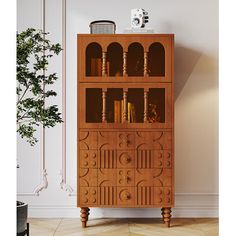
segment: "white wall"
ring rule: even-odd
[[[42,141],[33,149],[19,139],[18,144],[18,157],[21,167],[18,171],[18,199],[29,202],[30,217],[54,217],[79,216],[79,211],[76,207],[76,90],[76,33],[89,33],[89,22],[98,19],[106,19],[115,20],[117,27],[117,33],[122,33],[124,29],[130,27],[130,9],[142,7],[149,12],[150,20],[148,27],[153,28],[156,33],[175,33],[175,39],[175,171],[176,193],[176,206],[172,215],[179,217],[196,216],[218,216],[218,91],[218,0],[206,0],[192,1],[186,0],[172,1],[168,0],[142,1],[138,0],[126,1],[122,5],[120,1],[104,0],[96,1],[66,0],[66,118],[66,157],[63,153],[63,138],[62,125],[46,130],[45,155],[45,167],[47,175],[48,187],[39,192],[39,196],[35,196],[34,191],[42,180],[42,166],[43,160],[42,151]],[[18,0],[17,20],[17,27],[18,31],[31,27],[41,28],[42,18],[42,0]],[[65,0],[47,0],[45,8],[46,30],[50,32],[50,39],[55,42],[62,43],[62,4]],[[134,217],[147,217],[160,216],[160,209],[132,209],[92,209],[90,217],[116,217],[121,216]],[[60,78],[54,87],[59,95],[51,101],[58,104],[62,110],[62,55],[51,61],[50,71],[56,71]],[[60,173],[64,166],[66,170],[64,179],[71,192],[61,189],[60,184],[62,177]]]

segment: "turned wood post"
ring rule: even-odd
[[[80,210],[81,214],[80,216],[81,218],[82,226],[84,229],[87,225],[88,218],[90,209],[87,207],[81,207],[81,212]]]
[[[106,76],[107,74],[106,59],[107,52],[106,54],[106,52],[102,52],[102,76]]]
[[[128,90],[124,89],[123,92],[123,102],[124,100],[123,104],[124,108],[123,106],[122,122],[127,122],[127,112],[128,114],[127,107],[127,94]]]
[[[147,123],[148,121],[148,90],[145,90],[144,93],[144,123]]]
[[[127,76],[127,52],[123,52],[123,76]]]
[[[107,89],[104,89],[103,87],[102,92],[102,122],[107,122],[106,115],[106,101]]]
[[[149,76],[148,73],[148,52],[144,52],[144,76]]]
[[[161,209],[162,211],[163,220],[166,226],[169,227],[170,227],[171,213],[171,208],[169,207],[164,207]]]

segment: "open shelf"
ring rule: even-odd
[[[149,76],[165,76],[165,51],[163,45],[160,43],[154,43],[149,47],[148,60],[148,72]]]
[[[141,43],[135,42],[131,43],[128,47],[127,53],[125,52],[123,47],[120,43],[116,42],[111,42],[107,47],[105,52],[99,43],[94,42],[89,44],[86,48],[86,67],[85,76],[91,77],[101,77],[105,78],[116,77],[116,78],[123,77],[124,79],[128,77],[147,78],[150,80],[155,77],[156,78],[160,77],[165,78],[166,75],[165,70],[165,49],[162,43],[156,42],[152,43],[148,48],[145,53],[144,48]]]
[[[86,76],[101,76],[102,74],[102,50],[101,46],[97,43],[92,43],[88,45],[86,49]]]
[[[128,122],[133,123],[143,123],[144,121],[144,89],[142,88],[129,88],[128,91]],[[132,115],[133,114],[135,115]]]
[[[89,123],[98,123],[102,122],[102,89],[100,88],[86,88],[86,122]]]
[[[148,122],[153,123],[159,122],[160,123],[165,123],[165,89],[163,88],[151,88],[149,89],[148,102]]]
[[[128,53],[127,68],[128,76],[143,76],[144,64],[144,51],[143,46],[139,43],[135,43],[137,42],[130,44],[128,48]]]
[[[107,76],[116,76],[116,77],[124,75],[123,74],[123,50],[122,46],[118,43],[115,42],[110,44],[107,49]]]
[[[86,123],[102,123],[102,114],[104,110],[105,121],[108,123],[144,123],[145,104],[144,97],[144,88],[128,88],[126,94],[127,98],[125,103],[124,100],[124,92],[123,88],[109,88],[105,91],[106,95],[103,102],[102,93],[102,88],[86,88]],[[146,101],[147,105],[147,112],[146,110],[147,118],[146,123],[165,123],[165,88],[149,88]],[[105,104],[105,108],[103,108],[103,104]]]

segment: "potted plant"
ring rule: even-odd
[[[48,34],[32,28],[28,28],[28,29],[17,34],[17,77],[17,87],[16,91],[17,95],[17,131],[21,138],[25,139],[33,147],[38,141],[34,135],[36,131],[36,127],[40,125],[49,128],[54,126],[58,123],[62,123],[61,114],[58,109],[57,105],[46,106],[46,102],[50,97],[58,95],[57,93],[48,87],[52,85],[58,78],[56,73],[47,73],[47,69],[49,64],[49,59],[55,55],[58,55],[62,49],[60,44],[52,44],[49,39],[46,38]],[[20,234],[24,233],[26,229],[27,217],[27,211],[28,205],[24,203],[17,201],[17,233]]]

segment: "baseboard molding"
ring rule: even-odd
[[[172,216],[180,218],[185,217],[218,217],[218,194],[189,194],[185,193],[183,194],[176,194],[176,201],[175,206],[172,210]],[[158,208],[144,209],[140,209],[124,208],[126,209],[118,208],[91,208],[90,219],[95,218],[121,218],[125,216],[126,218],[151,217],[161,217],[161,210]],[[65,218],[70,217],[72,218],[80,216],[80,209],[75,206],[77,205],[29,205],[29,217],[34,218]]]

